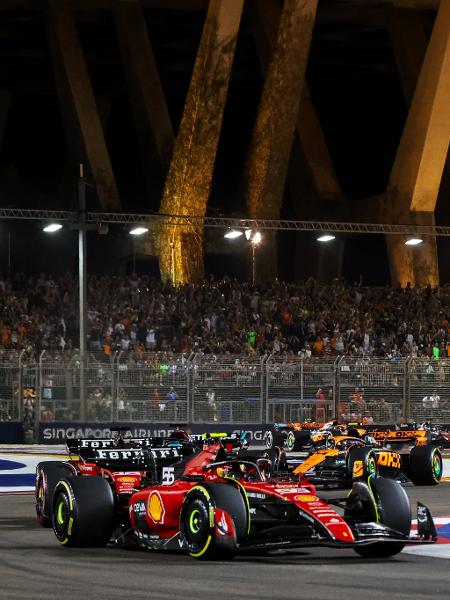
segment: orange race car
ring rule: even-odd
[[[368,431],[367,427],[356,424],[346,426],[333,424],[312,431],[306,428],[297,430],[288,429],[277,432],[285,435],[286,440],[283,444],[288,451],[290,445],[299,451],[287,454],[287,464],[289,469],[317,485],[336,488],[349,487],[355,479],[363,478],[375,473],[404,482],[411,481],[416,485],[437,485],[441,479],[443,468],[442,456],[439,448],[440,441],[425,430],[411,429],[378,432]],[[281,439],[274,435],[274,441]]]

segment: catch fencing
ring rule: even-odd
[[[121,352],[108,356],[92,353],[88,354],[84,375],[86,406],[86,420],[91,423],[228,423],[237,425],[312,420],[325,421],[333,418],[380,423],[390,423],[402,420],[450,422],[450,359],[406,358],[391,360],[363,357],[310,358],[270,356],[260,357],[223,355],[156,353]],[[78,354],[52,356],[44,351],[37,360],[24,353],[2,351],[0,355],[0,421],[23,421],[26,428],[37,428],[39,422],[75,422],[81,419],[80,388],[80,360]]]

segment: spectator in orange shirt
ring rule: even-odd
[[[313,354],[318,355],[322,355],[324,346],[322,338],[318,335],[317,337],[313,344]]]
[[[9,341],[10,334],[10,330],[9,329],[5,324],[2,329],[2,340],[3,346],[7,346]]]

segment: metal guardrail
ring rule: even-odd
[[[435,422],[450,422],[450,359],[403,358],[398,361],[365,357],[306,358],[271,356],[267,357],[196,355],[121,352],[110,356],[91,353],[86,363],[85,376],[88,421],[93,423],[122,422],[234,423],[244,424],[298,421],[310,418],[321,421],[334,418],[382,423],[399,421],[400,419],[422,421],[430,418]],[[44,351],[37,361],[24,353],[2,351],[0,355],[0,421],[22,420],[27,428],[37,428],[39,421],[62,422],[80,421],[80,362],[78,356],[50,355]]]

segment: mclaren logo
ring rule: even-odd
[[[156,523],[164,523],[164,516],[165,512],[163,503],[159,493],[154,491],[148,496],[147,507],[147,511],[152,520]]]
[[[353,465],[353,478],[358,478],[362,477],[363,473],[363,461],[361,460],[355,460],[354,464]]]

